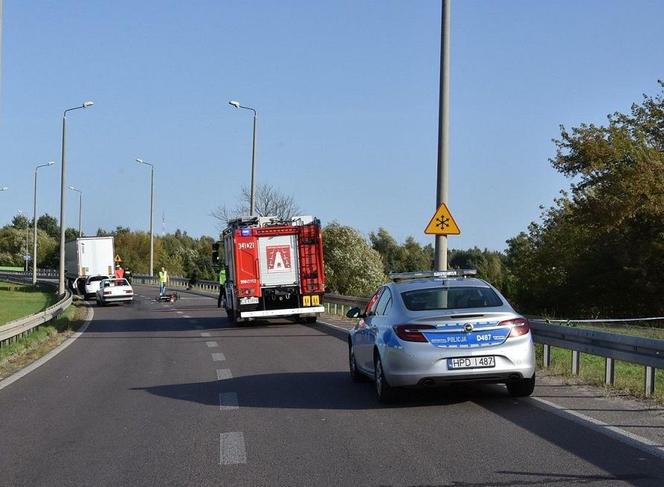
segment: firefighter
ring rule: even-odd
[[[220,308],[223,300],[225,300],[226,294],[225,286],[226,278],[226,272],[225,267],[222,266],[219,272],[219,291],[218,304],[218,308]]]
[[[124,269],[119,265],[121,264],[116,264],[116,268],[115,271],[114,276],[119,279],[124,277],[124,273],[125,273]]]
[[[162,265],[160,272],[159,270],[160,296],[164,296],[166,292],[166,285],[168,281],[168,273]]]

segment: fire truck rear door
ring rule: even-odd
[[[297,244],[296,235],[279,235],[277,236],[262,236],[258,238],[259,248],[259,262],[261,285],[266,287],[275,286],[299,285]]]

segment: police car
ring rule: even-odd
[[[374,380],[378,399],[385,402],[393,400],[397,389],[403,387],[433,387],[456,382],[504,383],[512,397],[532,395],[535,384],[535,357],[533,340],[527,319],[516,313],[499,291],[485,281],[477,278],[474,270],[390,274],[391,282],[378,289],[363,311],[359,308],[352,308],[346,316],[360,319],[350,332],[348,340],[348,356],[351,377],[357,382],[367,378]]]

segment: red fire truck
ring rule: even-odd
[[[231,321],[283,317],[295,317],[307,322],[315,322],[318,315],[323,312],[322,299],[325,289],[323,251],[320,221],[310,216],[299,216],[285,221],[274,217],[243,217],[230,221],[222,234],[227,279],[225,287],[226,292],[225,309]]]

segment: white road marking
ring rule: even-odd
[[[10,376],[0,381],[0,390],[10,385],[44,364],[63,351],[85,332],[94,317],[94,310],[90,304],[86,304],[87,310],[85,321],[83,325],[78,332],[75,333],[70,337],[66,339],[60,345],[44,356],[36,361]]]
[[[213,361],[225,361],[225,356],[223,353],[219,352],[220,353],[212,353],[212,357]]]
[[[318,319],[318,323],[322,324],[329,327],[343,331],[347,333],[349,333],[350,330],[347,328],[329,323],[319,320]]]
[[[212,335],[208,332],[202,332],[200,333],[201,337],[209,337]]]
[[[247,463],[247,459],[244,436],[242,432],[228,432],[220,434],[220,465],[243,464]]]
[[[656,442],[641,436],[608,424],[602,421],[561,406],[541,398],[535,397],[528,397],[526,401],[535,403],[534,405],[564,418],[568,419],[634,447],[645,452],[664,459],[664,446],[661,446],[660,442]]]
[[[218,347],[218,346],[217,342],[211,341],[207,341],[206,343],[207,347],[212,348]]]
[[[239,409],[238,397],[235,392],[230,392],[226,393],[220,393],[219,396],[220,410],[224,411],[225,410],[235,410]]]
[[[217,376],[217,380],[221,381],[224,380],[230,379],[233,377],[232,373],[230,369],[218,369],[216,370]]]
[[[179,314],[185,314],[181,311],[177,310],[176,313]]]

